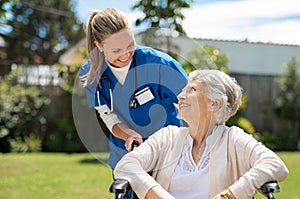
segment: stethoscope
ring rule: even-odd
[[[97,99],[99,106],[101,106],[100,99],[100,91],[99,93],[100,85],[100,81],[102,80],[106,80],[109,88],[110,100],[110,110],[109,112],[105,112],[105,114],[110,114],[114,112],[113,101],[113,97],[112,92],[110,79],[106,76],[102,76],[99,81],[98,85],[97,86]],[[133,109],[137,108],[138,104],[135,95],[136,97],[136,61],[134,56],[133,58],[134,64],[133,69],[134,67],[134,95],[133,99],[130,100],[129,107],[131,109]]]
[[[108,84],[110,97],[110,110],[109,112],[105,112],[105,114],[109,114],[113,113],[114,109],[113,108],[113,97],[112,93],[111,84],[109,78],[106,76],[102,76],[99,81],[99,84],[97,86],[97,99],[99,106],[101,106],[100,99],[100,91],[99,93],[100,85],[100,81],[102,80],[106,80]]]

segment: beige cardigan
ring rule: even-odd
[[[272,180],[282,181],[288,176],[288,170],[280,158],[273,152],[257,141],[238,127],[227,127],[224,125],[219,125],[213,130],[210,158],[210,198],[228,188],[233,192],[237,199],[252,198],[260,186],[266,182]],[[166,191],[168,189],[172,175],[178,162],[185,143],[186,136],[188,135],[188,128],[172,126],[168,126],[160,130],[154,134],[145,142],[130,153],[126,154],[117,165],[114,171],[115,178],[124,179],[128,180],[139,198],[144,198],[149,189],[155,186],[162,186]],[[153,171],[153,177],[147,174],[148,171]]]

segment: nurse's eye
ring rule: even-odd
[[[128,45],[127,49],[133,49],[135,47],[135,43],[133,42],[129,45]]]

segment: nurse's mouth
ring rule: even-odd
[[[123,62],[124,63],[129,61],[129,59],[121,59],[123,60],[119,59],[118,60],[119,62]]]

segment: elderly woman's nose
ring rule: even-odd
[[[184,99],[186,95],[185,91],[182,91],[182,92],[178,94],[177,98],[180,99]]]

